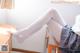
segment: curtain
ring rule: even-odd
[[[14,5],[14,4],[13,0],[0,0],[0,8],[2,9],[6,8],[4,9],[12,9]]]

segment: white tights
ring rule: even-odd
[[[29,26],[24,28],[25,29],[22,29],[16,33],[12,35],[15,35],[15,38],[20,42],[22,42],[34,33],[38,31],[38,30],[42,28],[43,25],[44,27],[45,23],[48,27],[48,31],[51,33],[52,32],[56,32],[58,34],[55,34],[55,37],[59,37],[57,36],[60,35],[61,27],[59,26],[65,26],[66,25],[64,21],[61,16],[56,10],[53,9],[49,11],[45,16],[41,17],[34,22],[30,25]],[[56,24],[55,25],[55,23],[56,23]]]

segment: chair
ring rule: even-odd
[[[53,45],[49,44],[48,47],[48,53],[52,53],[53,49],[54,51],[54,53],[61,53],[59,49],[58,45]]]
[[[59,45],[48,44],[48,42],[51,37],[50,35],[46,34],[47,35],[49,36],[46,36],[47,44],[46,44],[48,49],[48,53],[52,53],[53,50],[54,52],[55,53],[61,53],[61,51],[59,49]],[[55,39],[55,41],[56,41],[56,40]],[[59,43],[58,42],[58,44],[59,44]]]

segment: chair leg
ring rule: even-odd
[[[48,45],[48,53],[52,53],[52,47]]]
[[[57,46],[49,45],[48,46],[48,53],[52,53],[53,48],[54,49],[54,53],[61,53],[58,47]]]

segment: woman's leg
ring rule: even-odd
[[[61,15],[58,11],[52,9],[50,12],[51,12],[52,16],[52,20],[57,22],[59,24],[63,26],[67,25],[66,24],[66,23]]]
[[[17,33],[13,34],[17,40],[19,42],[23,42],[23,41],[34,33],[38,31],[38,30],[42,28],[42,26],[43,26],[48,22],[50,21],[52,14],[51,16],[51,12],[48,12],[45,16],[41,17],[35,21],[27,27],[24,28],[18,31]]]
[[[23,29],[22,29],[16,33],[12,35],[15,35],[17,37],[15,37],[19,42],[23,42],[26,38],[30,36],[34,33],[38,31],[38,30],[42,28],[42,26],[48,23],[48,21],[49,23],[52,18],[54,22],[55,21],[60,24],[63,25],[64,25],[62,19],[61,21],[61,17],[59,17],[59,15],[56,10],[52,9],[54,10],[50,10],[46,15],[41,18],[40,18],[27,27],[26,27]]]

